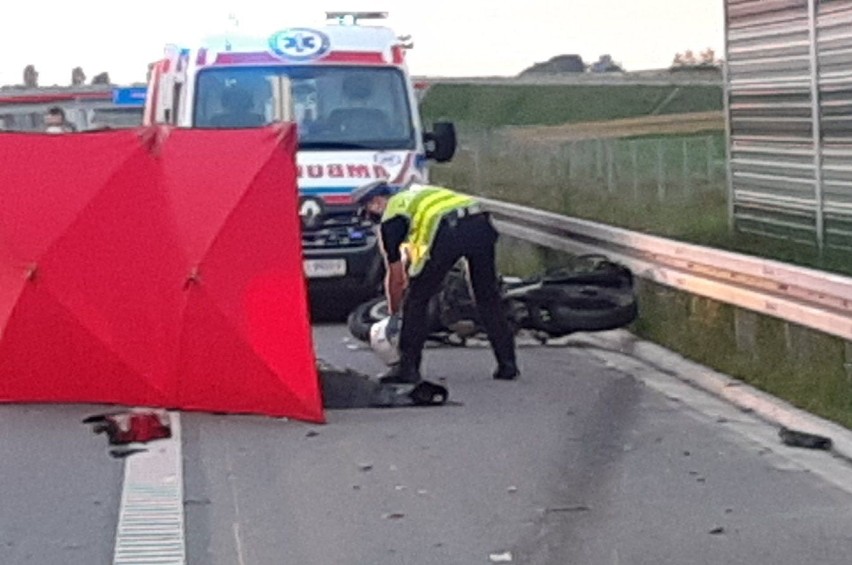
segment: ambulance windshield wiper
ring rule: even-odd
[[[300,142],[299,147],[301,149],[345,149],[372,150],[376,147],[360,143],[356,143],[333,141],[328,141],[326,142]]]

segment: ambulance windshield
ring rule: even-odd
[[[293,109],[299,126],[300,150],[355,149],[379,150],[386,149],[414,149],[415,140],[409,101],[403,74],[395,68],[340,66],[314,66],[300,65],[287,67],[248,67],[210,68],[199,73],[195,96],[194,125],[201,128],[257,127],[276,121],[276,109],[280,104],[279,79],[282,75],[289,78]]]

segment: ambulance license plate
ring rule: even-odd
[[[305,273],[308,278],[328,278],[345,276],[347,268],[346,259],[309,259],[304,261],[304,269]]]

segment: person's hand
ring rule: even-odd
[[[387,335],[390,339],[390,337],[396,337],[401,331],[402,319],[400,314],[392,314],[389,318],[387,329]]]

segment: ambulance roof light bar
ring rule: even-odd
[[[338,11],[326,12],[326,20],[337,20],[338,25],[357,25],[359,19],[388,19],[388,12],[360,12]]]

